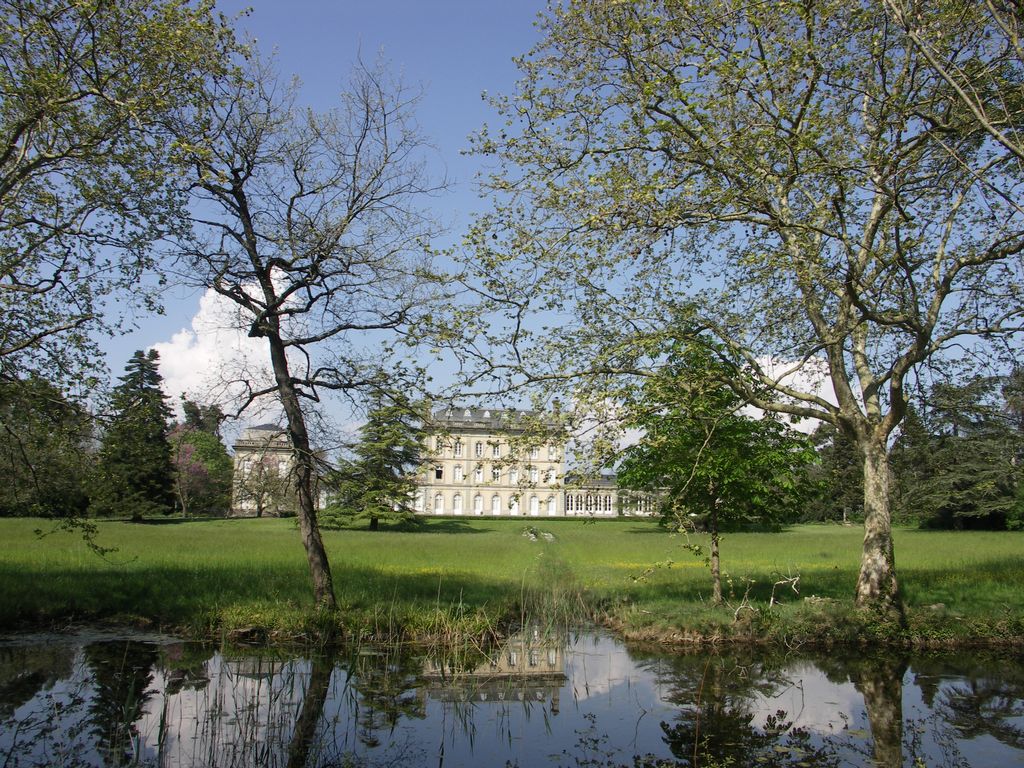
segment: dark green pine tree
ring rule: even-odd
[[[408,524],[416,521],[414,500],[417,488],[415,474],[420,465],[424,437],[422,412],[406,396],[396,393],[378,395],[368,413],[367,422],[361,427],[359,440],[352,448],[352,457],[341,464],[327,480],[332,492],[330,501],[320,515],[321,525],[327,528],[335,528],[363,520],[368,521],[370,530],[377,530],[381,521],[397,524]]]
[[[172,413],[161,388],[162,380],[158,369],[159,355],[151,349],[148,353],[137,351],[126,366],[126,372],[112,393],[110,404],[110,420],[104,433],[100,450],[97,489],[93,502],[94,511],[101,514],[130,516],[132,520],[140,520],[144,515],[172,513],[174,506],[174,474],[169,438],[169,423]]]

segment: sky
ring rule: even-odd
[[[468,145],[467,135],[498,118],[481,94],[511,93],[518,75],[512,57],[526,53],[539,37],[533,22],[546,3],[540,0],[254,0],[222,0],[217,7],[231,19],[242,34],[252,37],[263,54],[274,52],[281,74],[302,81],[301,103],[322,111],[333,107],[353,64],[358,58],[371,63],[380,56],[411,86],[423,87],[423,96],[416,114],[424,133],[437,148],[435,176],[446,175],[452,184],[448,193],[431,201],[440,219],[449,225],[449,234],[435,245],[442,246],[457,242],[472,213],[485,207],[476,192],[475,179],[481,168],[480,159],[460,154]],[[192,289],[171,286],[164,298],[164,316],[136,316],[137,329],[104,342],[107,366],[115,378],[136,349],[156,348],[161,355],[165,391],[175,403],[183,391],[199,393],[205,375],[225,357],[247,358],[266,354],[261,344],[226,331],[225,309],[214,297]]]

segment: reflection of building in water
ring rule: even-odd
[[[535,630],[531,636],[521,635],[511,638],[499,649],[492,652],[487,660],[470,670],[454,670],[443,661],[427,660],[424,666],[424,694],[431,699],[446,702],[550,702],[551,713],[557,714],[559,710],[560,691],[567,681],[565,673],[564,641],[540,638]]]

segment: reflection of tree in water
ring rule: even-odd
[[[909,663],[906,657],[898,652],[892,651],[871,655],[842,655],[830,654],[815,658],[815,665],[826,674],[828,680],[836,684],[851,682],[863,698],[873,744],[872,755],[872,764],[881,768],[900,768],[903,764],[902,755],[904,751],[903,712],[903,678],[908,669]]]
[[[971,679],[944,687],[939,696],[937,709],[961,739],[971,739],[987,735],[1010,747],[1024,751],[1024,728],[1012,721],[1024,717],[1024,691],[1019,680],[985,677]]]
[[[425,700],[418,692],[423,665],[422,658],[399,649],[386,649],[376,653],[360,653],[355,656],[350,665],[350,683],[356,694],[357,719],[359,726],[358,737],[363,744],[373,747],[380,745],[379,732],[386,731],[389,737],[403,717],[421,719],[426,716]]]
[[[638,762],[637,766],[700,766],[723,765],[798,766],[839,766],[839,759],[829,744],[813,744],[810,732],[794,726],[787,713],[780,710],[766,718],[763,726],[755,724],[757,696],[768,696],[790,683],[769,660],[754,661],[714,656],[682,656],[646,665],[669,690],[665,698],[680,708],[675,722],[661,724],[665,741],[678,762],[672,763],[650,757]]]
[[[89,706],[89,714],[98,743],[98,749],[107,765],[120,765],[132,762],[137,754],[137,729],[135,724],[142,716],[145,703],[154,692],[150,687],[153,680],[153,668],[160,652],[155,644],[141,642],[123,641],[92,643],[84,647],[84,657],[92,673],[94,687]]]
[[[0,722],[11,718],[16,710],[42,691],[52,688],[55,682],[71,675],[74,661],[74,647],[63,644],[44,644],[31,647],[0,647]]]

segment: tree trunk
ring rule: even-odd
[[[278,333],[270,332],[267,336],[279,398],[287,419],[288,433],[294,454],[295,465],[293,470],[298,501],[298,520],[301,538],[306,552],[317,607],[333,611],[337,608],[329,562],[320,534],[316,513],[316,500],[314,494],[314,481],[316,469],[304,417],[296,390],[289,370],[285,347]]]
[[[710,567],[713,584],[713,604],[720,607],[723,603],[721,583],[719,549],[719,535],[718,524],[717,501],[712,506],[710,518],[710,531],[711,535],[710,556]]]
[[[894,612],[901,618],[903,614],[896,576],[889,501],[889,479],[888,456],[884,440],[869,437],[859,442],[864,462],[864,522],[865,532],[860,569],[856,589],[856,605],[861,608],[873,608],[885,613]]]
[[[369,528],[370,531],[377,531],[379,528],[379,520],[376,515],[372,515],[370,519],[370,523]]]

